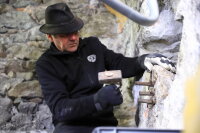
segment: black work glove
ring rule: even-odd
[[[109,106],[113,106],[121,104],[123,101],[123,99],[120,91],[117,87],[116,85],[108,85],[106,86],[101,88],[94,96],[94,100],[96,109],[99,111],[103,110],[109,107]]]
[[[170,60],[166,57],[160,54],[147,54],[143,55],[139,57],[138,58],[140,64],[143,69],[150,71],[152,70],[153,65],[158,65],[166,69],[167,70],[171,71],[171,72],[175,73],[176,69],[175,64]]]

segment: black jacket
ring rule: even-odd
[[[96,109],[94,104],[93,95],[103,86],[98,81],[98,73],[107,70],[121,70],[124,78],[135,76],[142,73],[144,71],[141,67],[138,61],[138,57],[133,58],[129,58],[125,57],[121,54],[117,54],[112,51],[107,49],[97,38],[93,37],[88,37],[90,38],[80,39],[80,43],[77,51],[73,53],[65,52],[60,52],[52,43],[48,50],[39,58],[36,64],[36,70],[41,86],[43,92],[44,98],[51,111],[53,115],[53,120],[54,124],[60,122],[64,122],[69,125],[78,125],[101,126],[117,126],[117,121],[112,112],[112,107],[106,110],[99,112]]]

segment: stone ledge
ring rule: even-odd
[[[154,66],[152,70],[152,81],[155,82],[154,87],[142,87],[142,91],[146,91],[153,90],[154,92],[154,96],[142,96],[142,99],[148,99],[152,98],[155,99],[155,103],[156,104],[152,105],[145,103],[141,103],[140,106],[140,114],[139,112],[140,122],[139,127],[144,128],[151,128],[162,127],[159,125],[163,125],[163,123],[162,119],[164,115],[166,115],[163,109],[165,105],[164,104],[164,100],[168,97],[170,89],[174,79],[174,74],[159,66]],[[144,73],[143,78],[144,79],[148,81],[150,77],[149,74],[150,73]]]

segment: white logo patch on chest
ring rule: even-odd
[[[96,60],[96,55],[92,54],[93,55],[89,55],[87,58],[88,61],[91,62],[95,62]]]

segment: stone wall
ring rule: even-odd
[[[160,99],[159,103],[149,109],[145,103],[141,104],[141,111],[139,127],[164,128],[182,128],[182,113],[184,105],[183,85],[186,77],[191,73],[191,67],[187,65],[197,66],[199,59],[199,33],[197,29],[199,29],[199,4],[198,0],[163,0],[159,1],[160,16],[158,21],[151,27],[140,26],[117,13],[113,11],[98,0],[0,0],[0,112],[0,130],[38,130],[48,132],[52,132],[54,127],[51,123],[51,114],[43,99],[40,87],[35,72],[35,63],[38,57],[50,46],[44,34],[40,33],[38,29],[44,22],[44,11],[47,6],[59,2],[67,2],[69,6],[76,15],[82,18],[85,24],[81,32],[81,37],[96,36],[109,48],[115,51],[130,57],[140,55],[146,53],[161,53],[174,61],[177,65],[177,71],[176,75],[170,73],[168,84],[162,84],[164,77],[157,76],[158,81],[156,88],[158,88],[156,95],[157,99]],[[134,92],[132,97],[131,88],[133,83],[133,79],[124,79],[123,84],[122,91],[124,99],[124,103],[120,106],[116,107],[115,114],[119,121],[119,126],[136,126],[134,117],[136,112],[136,107],[133,102],[133,96],[136,97]],[[122,0],[128,5],[144,13],[148,10],[142,0],[138,1]],[[161,67],[155,69],[159,75]],[[145,80],[149,80],[147,76],[143,76]],[[179,104],[174,104],[176,100]],[[157,113],[156,116],[153,111]],[[194,72],[195,68],[192,71]]]
[[[39,56],[49,47],[49,43],[47,40],[45,35],[39,32],[39,28],[44,22],[44,11],[47,6],[59,2],[67,2],[69,6],[76,15],[82,18],[85,24],[81,32],[81,37],[94,36],[99,37],[102,42],[109,47],[109,48],[128,56],[133,56],[134,52],[133,51],[134,46],[131,40],[135,38],[132,34],[133,25],[131,21],[126,21],[123,23],[119,23],[121,19],[117,19],[115,15],[110,13],[106,7],[100,2],[96,0],[4,0],[0,2],[0,112],[0,130],[24,131],[37,130],[48,132],[52,132],[53,128],[51,117],[51,114],[43,98],[40,86],[38,82],[36,73],[35,72],[35,63]],[[129,84],[125,79],[123,88],[123,92],[125,104],[121,107],[116,107],[116,114],[120,125],[135,126],[134,117],[135,108],[132,105],[131,97],[126,88]]]
[[[164,20],[165,22],[160,25],[167,24],[158,29],[162,30],[154,32],[154,29],[150,30],[150,33],[155,33],[152,35],[150,34],[149,38],[154,39],[156,34],[158,35],[157,38],[160,38],[165,32],[165,34],[159,42],[165,42],[169,46],[165,52],[166,47],[162,47],[165,45],[161,45],[156,41],[155,45],[148,43],[152,46],[156,45],[156,47],[152,47],[153,50],[158,50],[162,52],[164,50],[163,54],[167,55],[169,52],[173,52],[174,57],[172,59],[177,59],[177,70],[176,75],[165,75],[166,72],[162,70],[157,71],[156,69],[154,70],[161,78],[158,77],[156,83],[154,87],[156,93],[154,97],[156,101],[152,108],[148,108],[146,103],[142,103],[140,106],[140,120],[139,127],[144,128],[184,129],[184,121],[183,112],[186,104],[185,99],[186,101],[184,92],[187,79],[196,73],[199,64],[200,50],[199,48],[200,44],[199,37],[200,31],[199,33],[200,20],[199,21],[200,12],[199,8],[200,2],[197,0],[184,0],[168,1],[164,1],[166,5],[161,12],[160,19],[165,11]],[[159,21],[153,26],[159,27]],[[180,50],[178,48],[180,43]],[[176,48],[170,50],[172,47]],[[149,46],[146,47],[148,50]],[[183,28],[181,27],[183,23]],[[142,89],[147,89],[146,87]],[[168,20],[171,19],[171,22]],[[151,27],[147,29],[151,29]]]

